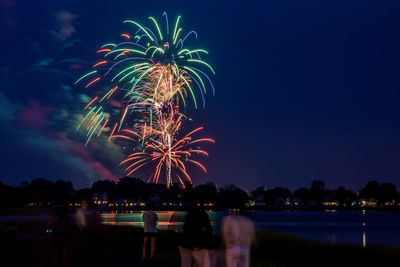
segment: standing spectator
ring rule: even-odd
[[[78,208],[75,215],[75,222],[78,227],[80,231],[82,231],[86,228],[87,224],[86,221],[87,205],[87,201],[83,199],[81,208]]]
[[[183,230],[183,239],[179,247],[181,259],[181,266],[184,267],[196,266],[197,267],[210,267],[211,265],[210,257],[209,253],[209,249],[212,245],[212,240],[213,234],[209,218],[207,213],[203,209],[194,207],[186,214]]]
[[[150,239],[151,245],[151,251],[150,258],[153,258],[155,248],[155,244],[157,233],[157,228],[158,218],[157,214],[153,211],[154,207],[153,203],[149,203],[147,211],[143,213],[143,217],[142,217],[144,225],[144,237],[143,250],[143,254],[142,259],[144,260],[146,257],[146,251],[148,244],[149,239]]]
[[[226,267],[248,267],[250,262],[250,247],[254,240],[255,236],[255,231],[253,222],[249,219],[243,216],[235,215],[231,215],[225,217],[222,222],[222,230],[223,240],[226,250]]]

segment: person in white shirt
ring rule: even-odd
[[[154,205],[151,202],[148,206],[148,210],[147,211],[143,213],[142,219],[144,224],[144,237],[143,250],[143,254],[142,259],[144,260],[146,257],[146,250],[148,245],[148,241],[150,240],[151,246],[151,251],[150,258],[152,258],[154,254],[155,246],[155,242],[157,234],[157,229],[158,217],[156,213],[153,210]]]
[[[76,212],[75,219],[75,221],[79,229],[80,230],[82,231],[86,228],[87,224],[86,219],[87,207],[87,201],[83,199],[81,208],[78,208]]]
[[[225,216],[222,222],[222,235],[224,244],[226,248],[226,267],[248,267],[250,262],[250,249],[251,245],[254,241],[255,237],[255,232],[254,223],[249,219],[243,216],[233,215]]]

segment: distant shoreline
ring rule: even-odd
[[[323,211],[333,211],[337,212],[352,211],[364,211],[389,212],[400,213],[400,208],[386,207],[363,207],[365,208],[357,207],[353,208],[321,207],[308,208],[304,207],[290,208],[257,208],[235,209],[230,209],[214,207],[215,208],[204,208],[208,211],[225,212],[239,213],[244,212],[269,211],[314,211],[318,212]],[[53,208],[57,206],[51,206],[47,207],[37,207],[15,208],[6,208],[0,209],[0,216],[15,215],[21,215],[32,216],[51,213]],[[146,209],[134,208],[102,208],[94,207],[94,210],[101,212],[110,212],[115,211],[123,213],[128,213],[131,211],[143,211]],[[186,211],[190,208],[186,207],[180,208],[157,208],[157,211]],[[79,207],[71,207],[70,210],[73,211]]]

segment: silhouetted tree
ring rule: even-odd
[[[265,194],[264,195],[264,201],[267,206],[279,206],[284,205],[285,200],[291,196],[291,193],[289,189],[287,188],[281,187],[277,187],[275,188],[266,190]]]
[[[340,206],[350,206],[353,202],[357,200],[357,195],[353,191],[345,189],[343,186],[339,186],[334,192],[334,196],[335,196],[334,200],[336,200]]]
[[[378,206],[386,203],[397,202],[399,199],[399,194],[395,185],[391,183],[386,183],[380,184],[376,181],[369,181],[365,186],[365,187],[360,190],[360,196],[361,198],[369,201],[373,201],[377,202]]]
[[[261,187],[257,187],[255,190],[254,189],[251,193],[252,198],[256,201],[264,201],[264,196],[266,191],[264,186],[259,186]]]
[[[195,199],[195,196],[193,186],[191,183],[187,182],[185,182],[185,188],[183,192],[183,198],[184,202],[189,203],[194,203]]]
[[[29,183],[26,181],[25,181],[15,188],[16,196],[15,201],[16,205],[13,207],[24,207],[29,201]]]
[[[71,182],[62,180],[57,180],[55,184],[54,185],[54,196],[52,200],[57,204],[68,204],[73,198],[76,193]]]
[[[39,204],[46,205],[49,203],[54,202],[55,198],[55,183],[41,178],[34,179],[28,187],[28,197],[30,202],[33,202]]]
[[[92,202],[92,197],[93,191],[91,189],[85,188],[77,191],[75,200],[80,203],[81,202],[84,200],[86,200],[88,204],[91,204]]]
[[[325,182],[320,180],[313,180],[311,184],[311,188],[309,192],[310,194],[309,200],[309,204],[313,206],[321,206],[323,201],[325,201],[328,197],[327,193],[328,193],[325,189]]]
[[[325,190],[325,182],[321,180],[313,180],[311,184],[311,189],[313,190],[317,190],[321,191]]]
[[[125,178],[120,178],[118,183],[117,184],[117,190],[116,197],[119,198],[129,198],[137,200],[149,199],[147,198],[154,194],[153,193],[151,189],[151,185],[148,184],[139,179],[130,177],[123,177]]]
[[[379,202],[382,203],[390,202],[394,201],[398,201],[399,197],[399,194],[395,185],[391,183],[383,183],[381,186],[381,193],[379,198]]]
[[[217,190],[215,185],[211,182],[207,182],[206,184],[199,185],[195,187],[194,192],[194,196],[196,201],[200,203],[204,203],[215,202],[217,198]]]
[[[111,180],[99,180],[95,182],[94,182],[91,188],[91,190],[95,193],[107,193],[110,199],[115,199],[115,195],[117,190],[117,186],[115,182]]]
[[[245,205],[249,198],[247,193],[241,189],[231,184],[221,188],[217,196],[217,205],[224,207],[231,208],[241,208],[245,207]]]
[[[365,187],[360,190],[360,197],[366,200],[371,201],[379,201],[381,193],[381,185],[376,181],[369,181],[365,186]]]
[[[180,184],[176,183],[173,183],[168,190],[164,184],[158,184],[158,190],[153,190],[154,193],[158,194],[163,201],[171,202],[175,202],[180,201],[183,195],[183,191],[184,192]]]
[[[6,208],[15,207],[16,205],[15,201],[16,199],[16,189],[10,186],[8,186],[4,184],[0,181],[0,207],[2,208]]]
[[[302,187],[294,191],[293,196],[295,198],[299,200],[301,205],[309,206],[310,204],[311,196],[310,189]]]

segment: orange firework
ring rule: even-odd
[[[214,143],[215,141],[209,138],[202,138],[196,139],[191,136],[204,128],[203,127],[199,127],[178,140],[174,140],[173,136],[163,132],[164,138],[156,139],[152,139],[145,147],[144,152],[136,152],[130,155],[123,161],[119,164],[122,165],[129,164],[126,168],[127,176],[131,175],[139,169],[148,164],[155,164],[156,166],[154,171],[149,178],[149,182],[158,183],[163,169],[166,171],[166,183],[168,188],[173,182],[173,175],[183,186],[184,184],[183,180],[185,179],[191,183],[192,181],[187,169],[186,163],[190,163],[196,165],[205,172],[207,172],[206,168],[198,161],[192,159],[193,156],[199,154],[204,156],[208,156],[207,152],[199,148],[192,149],[193,145],[208,142]],[[114,137],[119,138],[123,138],[132,140],[136,137],[140,137],[141,135],[135,132],[128,130],[121,130],[126,133]]]

